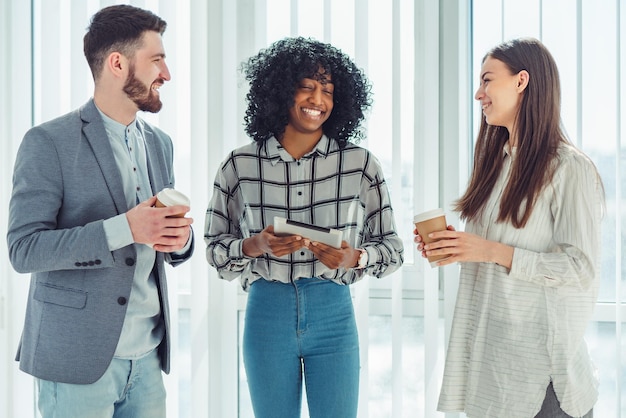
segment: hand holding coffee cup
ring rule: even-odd
[[[447,225],[444,210],[440,208],[421,213],[414,216],[414,224],[425,245],[436,241],[428,236],[432,232],[444,231],[447,229]],[[431,267],[437,267],[437,261],[443,260],[448,257],[448,255],[427,256]]]
[[[155,207],[159,208],[179,205],[190,206],[190,201],[188,197],[182,193],[174,189],[170,188],[165,188],[158,193],[156,202]],[[171,217],[184,217],[186,213],[179,213],[181,214],[172,215]]]

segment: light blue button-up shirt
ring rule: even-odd
[[[128,245],[134,245],[137,253],[137,260],[130,298],[123,327],[114,357],[129,359],[140,358],[158,346],[164,336],[164,325],[161,319],[159,296],[155,278],[152,272],[155,261],[156,253],[149,245],[135,244],[125,213],[104,221],[104,227],[110,250],[113,251]],[[121,174],[127,205],[129,209],[152,196],[147,169],[147,161],[144,137],[135,120],[128,126],[118,123],[101,112],[116,162]]]

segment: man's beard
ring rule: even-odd
[[[137,106],[139,110],[154,113],[159,112],[162,107],[162,103],[157,95],[153,92],[151,88],[146,86],[139,80],[135,76],[134,66],[131,66],[128,78],[124,86],[123,90],[127,95]]]

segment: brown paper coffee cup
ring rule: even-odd
[[[189,198],[182,193],[174,189],[168,188],[162,190],[157,194],[156,207],[167,207],[177,205],[181,205],[190,206]],[[173,215],[170,217],[184,217],[185,213],[180,213],[182,214]]]
[[[421,236],[423,242],[426,244],[437,241],[430,238],[427,236],[432,232],[443,231],[447,229],[447,225],[444,210],[440,208],[421,213],[414,216],[414,223],[419,235]],[[448,257],[447,255],[439,255],[437,256],[433,256],[427,257],[431,267],[437,267],[436,262],[444,259]]]

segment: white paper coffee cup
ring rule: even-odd
[[[158,207],[167,207],[171,206],[180,205],[190,206],[190,201],[188,197],[179,191],[171,188],[166,188],[157,193],[157,200],[155,206]],[[180,213],[182,214],[172,215],[175,217],[183,217],[186,213]]]

